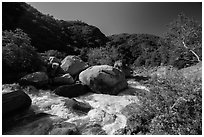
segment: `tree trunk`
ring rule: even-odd
[[[185,48],[188,49],[189,49],[190,52],[194,54],[199,62],[201,61],[198,55],[192,50],[188,48],[184,42],[185,41],[182,42]]]

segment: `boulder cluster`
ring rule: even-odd
[[[58,59],[54,57],[50,57],[49,60],[46,70],[46,71],[39,72],[35,72],[27,75],[23,77],[19,80],[20,85],[30,85],[34,86],[38,88],[54,88],[54,93],[61,96],[68,97],[72,97],[82,95],[85,93],[90,92],[106,94],[116,95],[123,89],[127,87],[127,82],[125,78],[125,75],[122,70],[121,70],[116,67],[106,65],[88,66],[88,64],[81,60],[79,57],[75,56],[67,56],[61,61]]]
[[[97,106],[94,102],[90,102],[90,98],[95,99],[103,105],[103,101],[105,98],[113,101],[115,100],[119,108],[127,101],[127,104],[139,100],[134,96],[131,102],[132,97],[124,98],[119,97],[121,91],[127,89],[128,85],[125,74],[122,69],[113,66],[105,65],[89,66],[77,56],[67,56],[61,61],[55,57],[49,57],[47,67],[38,72],[28,74],[19,79],[18,84],[4,84],[3,89],[2,98],[3,134],[113,134],[116,129],[120,129],[120,125],[124,127],[125,120],[118,110],[110,111],[109,109],[115,108],[115,104],[106,103],[104,108],[99,108],[99,103]],[[104,112],[105,119],[97,120]],[[45,124],[41,127],[39,127],[40,123]],[[29,121],[29,124],[25,124],[25,121]],[[122,122],[121,124],[117,125],[117,122]],[[37,126],[34,131],[32,127]],[[107,106],[112,106],[107,110]],[[66,123],[64,119],[68,119]],[[113,125],[109,125],[111,122]]]

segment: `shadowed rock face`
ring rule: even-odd
[[[56,85],[66,85],[73,84],[74,83],[74,79],[72,77],[69,73],[59,76],[58,76],[54,78],[53,79],[53,83],[51,84]]]
[[[23,111],[27,110],[30,106],[31,104],[31,100],[29,96],[21,89],[20,88],[19,86],[12,85],[8,86],[3,86],[2,95],[2,114],[3,118],[5,118],[22,112]]]
[[[54,92],[55,94],[60,96],[72,98],[73,97],[77,97],[81,95],[83,95],[89,92],[93,92],[91,90],[88,86],[80,84],[73,84],[71,85],[64,85],[59,87],[54,90]]]
[[[30,112],[32,113],[22,114],[22,117],[26,117],[24,119],[20,119],[14,128],[12,128],[8,131],[3,133],[3,134],[8,135],[69,135],[80,134],[77,128],[74,124],[65,122],[63,121],[65,120],[57,116],[52,116],[47,114],[41,113],[35,114],[34,112]],[[31,109],[30,111],[32,111]]]

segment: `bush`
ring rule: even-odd
[[[2,58],[3,78],[3,82],[14,81],[12,80],[17,80],[17,79],[21,73],[33,72],[39,70],[42,64],[41,61],[42,61],[40,56],[39,55],[36,51],[34,47],[32,47],[30,43],[30,39],[26,33],[25,33],[20,29],[16,29],[14,32],[10,31],[3,31],[2,42],[3,47],[2,48]],[[15,79],[13,79],[8,75],[14,75],[13,78]]]
[[[146,121],[141,123],[141,125],[137,125],[136,132],[133,127],[129,130],[133,133],[143,132],[143,134],[156,134],[156,135],[160,134],[181,135],[179,134],[186,135],[202,135],[202,89],[201,85],[202,85],[201,81],[196,81],[192,82],[184,78],[181,74],[174,72],[175,73],[170,73],[166,77],[162,78],[155,77],[148,81],[148,85],[151,91],[148,95],[144,95],[139,97],[142,102],[142,105],[139,112],[134,114],[136,115],[132,117],[131,121],[138,121],[138,117],[142,121]]]
[[[51,56],[53,56],[61,60],[62,60],[68,55],[66,53],[57,51],[58,50],[49,50],[47,51],[46,51],[42,54],[45,56],[49,58]]]
[[[79,56],[84,62],[88,62],[88,55],[87,55],[89,51],[89,48],[87,47],[85,47],[80,50],[80,55]]]
[[[118,54],[117,50],[113,47],[108,47],[108,46],[106,47],[102,47],[98,48],[90,49],[88,53],[88,63],[91,65],[111,65],[113,66],[115,61],[118,59]]]

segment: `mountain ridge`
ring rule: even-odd
[[[33,46],[36,47],[39,52],[43,52],[47,50],[53,49],[54,50],[65,51],[69,54],[73,54],[75,48],[79,49],[82,47],[96,47],[104,45],[108,39],[97,27],[87,24],[81,21],[69,21],[57,20],[52,16],[43,14],[33,7],[26,3],[18,2],[12,2],[8,3],[4,2],[2,4],[2,12],[3,16],[2,25],[3,30],[13,30],[17,28],[21,29],[31,37],[32,41],[31,41]]]

